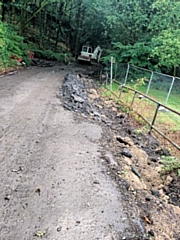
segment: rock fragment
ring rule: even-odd
[[[133,157],[132,156],[131,152],[129,151],[131,150],[129,150],[126,148],[122,150],[121,153],[123,155],[129,158]]]
[[[159,197],[160,197],[160,194],[158,190],[152,189],[151,192],[154,196]]]

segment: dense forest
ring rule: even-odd
[[[65,53],[70,57],[76,57],[81,49],[82,45],[87,42],[94,46],[100,45],[103,49],[103,61],[107,61],[110,55],[114,56],[120,62],[128,62],[143,67],[164,72],[178,76],[180,73],[179,69],[180,63],[180,1],[176,0],[92,0],[4,0],[0,2],[0,13],[1,17],[0,24],[0,54],[1,52],[0,66],[3,67],[13,64],[12,54],[18,57],[21,56],[26,59],[27,50],[34,51],[37,56],[52,59],[62,60]]]

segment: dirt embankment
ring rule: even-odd
[[[180,178],[174,173],[163,175],[161,173],[162,165],[161,161],[161,156],[169,156],[169,152],[161,146],[161,144],[151,135],[143,133],[142,128],[130,115],[122,112],[121,110],[121,106],[115,103],[110,99],[103,99],[102,95],[93,80],[80,74],[78,77],[80,82],[82,82],[85,89],[82,93],[77,91],[73,92],[74,88],[69,92],[65,92],[66,99],[64,106],[66,109],[75,111],[80,113],[91,121],[98,121],[100,125],[105,128],[104,135],[105,142],[103,145],[104,149],[111,150],[116,159],[116,163],[112,162],[110,157],[101,152],[103,161],[111,168],[109,174],[119,182],[121,190],[124,186],[124,194],[131,194],[131,198],[135,201],[138,207],[140,216],[146,226],[149,237],[156,239],[179,239],[180,233],[179,223],[180,215]],[[89,98],[84,96],[84,92],[88,93]],[[78,86],[77,85],[74,81],[74,86]]]

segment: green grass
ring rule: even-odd
[[[180,176],[180,159],[176,158],[172,156],[162,156],[161,160],[162,158],[161,162],[163,165],[163,167],[161,171],[161,174],[167,174],[173,172],[173,171],[177,171],[179,178]]]
[[[168,92],[150,88],[148,95],[148,96],[165,105],[166,100]],[[168,100],[167,106],[175,110],[180,112],[180,93],[179,95],[177,94],[171,93]],[[138,86],[136,90],[145,94],[146,94],[147,86],[148,85],[140,85],[142,86]],[[119,91],[119,84],[114,82],[112,84],[112,90],[115,91]],[[132,84],[127,85],[132,88],[134,88],[134,85]],[[108,87],[110,91],[110,84]],[[126,91],[125,87],[123,91]],[[128,98],[127,101],[128,103]],[[110,93],[109,94],[110,96]]]
[[[140,128],[137,130],[137,134],[141,134],[141,131],[145,132],[149,132],[150,128],[150,124],[151,124],[154,118],[156,109],[157,108],[157,104],[150,100],[144,98],[140,99],[138,93],[135,98],[132,107],[131,105],[134,95],[134,91],[125,88],[121,91],[121,88],[118,83],[114,82],[112,85],[113,95],[111,91],[110,85],[106,86],[106,89],[102,88],[102,95],[118,103],[122,112],[127,112],[131,113],[135,120],[140,124]],[[170,111],[158,111],[154,125],[154,127],[160,131],[165,137],[165,138],[160,135],[153,130],[153,134],[155,135],[162,145],[164,147],[170,151],[172,155],[177,156],[180,161],[180,154],[178,149],[174,146],[167,140],[165,139],[167,137],[172,141],[178,146],[180,146],[180,115],[177,114]],[[148,96],[152,98],[158,102],[164,104],[166,100],[168,92],[166,91],[162,91],[155,89],[150,89]],[[173,91],[170,95],[167,106],[173,109],[178,112],[180,112],[180,95],[174,92]],[[136,85],[136,90],[142,93],[146,94],[147,84],[145,85]],[[127,85],[134,89],[134,84]],[[179,166],[177,170],[180,176],[180,169]],[[121,96],[119,100],[120,91],[121,92]],[[133,108],[133,111],[130,110]],[[168,170],[168,166],[166,170]]]
[[[157,129],[161,131],[164,135],[173,141],[178,145],[180,145],[180,140],[179,136],[180,132],[180,116],[170,111],[165,112],[161,111],[158,111],[154,125]],[[133,108],[133,112],[138,113],[137,115],[138,119],[137,121],[143,125],[148,124],[143,120],[138,117],[139,116],[143,116],[143,118],[151,124],[153,120],[155,113],[157,105],[157,104],[147,99],[139,99],[138,96],[134,99]],[[112,86],[113,91],[113,95],[110,90],[110,86],[108,86],[108,91],[107,89],[103,91],[103,95],[112,99],[117,102],[123,102],[126,109],[125,112],[126,111],[130,111],[126,108],[130,109],[132,101],[134,94],[134,92],[125,88],[124,89],[126,90],[121,92],[121,97],[122,98],[118,99],[120,92],[119,86],[117,83],[113,83]],[[178,96],[176,95],[171,94],[171,98],[169,100],[169,104],[168,106],[178,111],[179,110],[180,112],[180,105],[178,101]],[[157,99],[156,96],[159,96],[163,98],[167,93],[158,91],[159,90],[157,90],[153,91],[153,92],[155,101]],[[138,91],[141,92],[145,92],[146,88],[146,87],[142,86],[138,86]],[[173,152],[174,151],[170,145],[168,145],[170,150],[171,148]],[[123,108],[121,105],[121,109],[123,112]],[[117,97],[113,96],[116,95]]]
[[[150,92],[149,90],[148,96],[152,97],[154,99],[163,104],[165,104],[168,92],[164,91],[162,91],[155,89],[151,89],[150,87]],[[171,93],[168,100],[167,106],[175,110],[180,112],[180,93],[179,95],[177,94]],[[145,94],[147,89],[147,86],[138,86],[137,90]],[[129,85],[129,86],[133,88],[133,85]]]

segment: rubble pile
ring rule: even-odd
[[[64,104],[63,102],[63,107],[71,111],[74,111],[82,113],[86,115],[90,114],[96,116],[100,116],[95,108],[89,101],[89,100],[86,88],[85,86],[78,75],[72,74],[71,75],[70,73],[66,75],[62,86],[60,90],[61,92],[62,97]]]
[[[32,58],[31,64],[32,66],[45,67],[53,67],[54,63],[51,61],[50,61],[43,59],[34,58],[33,60]]]

